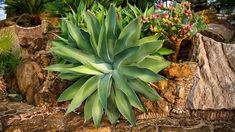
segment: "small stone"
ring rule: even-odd
[[[5,106],[0,106],[0,113],[3,111],[7,111],[9,109]]]
[[[225,127],[221,128],[216,128],[215,127],[214,132],[234,132],[231,128]]]
[[[157,86],[158,90],[162,91],[168,88],[168,80],[162,80],[158,82],[157,84],[158,88]]]
[[[111,132],[111,128],[109,127],[105,127],[104,128],[92,129],[86,130],[83,132]]]
[[[17,111],[14,109],[8,111],[6,111],[5,114],[15,114]]]
[[[156,127],[154,124],[150,124],[146,125],[143,126],[141,124],[140,127],[133,127],[131,131],[132,132],[156,132],[157,128]]]
[[[173,93],[169,91],[165,93],[164,94],[163,96],[168,102],[173,104],[175,101],[175,95],[171,94]]]
[[[225,25],[210,23],[212,24],[208,24],[208,29],[206,31],[210,33],[221,37],[218,38],[220,39],[214,38],[216,41],[220,41],[222,37],[222,40],[227,40],[227,41],[231,40],[234,34],[234,29],[230,29],[224,26]],[[208,37],[210,37],[209,35]]]
[[[211,132],[210,128],[207,126],[203,126],[199,128],[189,129],[187,129],[187,132]]]
[[[185,99],[186,95],[185,90],[184,88],[179,88],[178,93],[179,98]]]
[[[161,113],[164,114],[169,114],[170,110],[169,106],[167,102],[168,101],[166,101],[163,99],[159,100],[161,101],[157,101],[158,111],[158,113],[159,111],[161,115]]]
[[[196,126],[200,124],[201,123],[200,120],[195,120],[189,119],[185,118],[187,119],[182,119],[178,122],[181,124],[179,125],[183,127],[184,126],[185,127]]]
[[[24,96],[29,88],[33,88],[38,86],[40,85],[39,78],[38,78],[34,68],[36,64],[34,63],[36,62],[32,62],[31,61],[23,63],[18,66],[17,65],[16,72],[16,76],[18,84],[20,91]]]
[[[159,128],[159,132],[183,132],[183,128],[179,127],[170,127],[164,126],[160,126]]]

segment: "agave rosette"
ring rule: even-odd
[[[144,38],[140,38],[142,24],[139,18],[137,18],[132,21],[126,26],[122,27],[116,13],[114,6],[111,6],[107,14],[98,20],[90,11],[84,12],[84,19],[87,25],[86,30],[81,29],[78,24],[73,21],[64,19],[61,25],[62,36],[58,36],[57,40],[52,42],[53,47],[52,48],[53,53],[61,57],[65,60],[63,63],[52,65],[46,68],[50,71],[55,71],[60,73],[59,76],[63,79],[73,80],[76,81],[62,93],[58,100],[60,102],[70,100],[72,100],[67,110],[67,114],[79,107],[85,102],[84,111],[84,117],[86,121],[92,118],[96,127],[98,127],[104,111],[112,124],[115,124],[121,114],[133,125],[137,122],[133,111],[132,106],[146,113],[146,109],[138,96],[143,96],[150,100],[157,100],[161,97],[153,88],[149,87],[148,82],[153,82],[164,79],[162,75],[156,74],[171,63],[167,61],[160,54],[165,54],[162,48],[163,40],[159,40],[159,35],[149,36]]]

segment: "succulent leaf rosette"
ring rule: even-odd
[[[148,85],[149,82],[153,82],[165,79],[157,73],[169,65],[171,63],[164,59],[161,55],[165,53],[162,47],[164,40],[159,40],[159,35],[148,36],[144,38],[140,38],[142,25],[140,18],[136,18],[127,25],[122,27],[116,13],[115,7],[111,6],[106,15],[104,15],[98,19],[94,14],[89,11],[84,11],[84,20],[87,26],[80,28],[80,27],[78,22],[67,19],[62,19],[61,30],[62,34],[56,40],[52,42],[52,52],[63,59],[62,63],[52,65],[46,68],[50,71],[55,71],[60,73],[59,76],[63,79],[73,80],[75,82],[65,90],[61,95],[58,100],[60,102],[71,100],[71,103],[68,108],[66,114],[67,114],[73,111],[84,103],[84,115],[85,121],[90,120],[92,117],[96,127],[98,127],[102,117],[103,113],[105,113],[112,124],[116,123],[120,115],[122,115],[133,125],[137,122],[132,107],[134,107],[146,113],[146,109],[143,104],[143,103],[139,97],[143,96],[150,100],[158,100],[160,97],[156,91]]]

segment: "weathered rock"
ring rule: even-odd
[[[32,104],[33,96],[34,91],[35,93],[35,89],[37,89],[40,85],[40,79],[37,75],[41,73],[41,69],[40,67],[37,63],[30,61],[23,63],[18,66],[17,67],[16,72],[16,76],[20,92],[24,95],[26,95],[26,98],[29,103]]]
[[[6,85],[4,81],[3,77],[0,76],[0,100],[4,99],[6,96]]]
[[[222,121],[235,120],[235,110],[215,110],[217,111],[213,110],[215,111],[207,110],[195,110],[191,111],[191,116],[195,118],[199,118],[205,120],[211,121],[220,120]]]
[[[162,118],[156,117],[153,119],[137,119],[136,126],[132,126],[126,121],[121,118],[114,127],[112,126],[107,119],[106,116],[103,117],[99,129],[94,128],[94,125],[91,119],[90,121],[84,122],[83,115],[78,110],[79,114],[71,113],[66,116],[64,116],[65,113],[63,109],[59,107],[34,107],[25,103],[14,102],[0,101],[0,119],[1,121],[0,126],[0,130],[5,132],[20,131],[67,131],[76,131],[80,132],[86,131],[90,132],[94,131],[107,132],[111,131],[120,132],[130,131],[131,132],[140,132],[144,131],[155,132],[165,132],[174,131],[186,132],[190,131],[195,132],[207,131],[205,132],[221,131],[225,128],[224,130],[235,130],[235,125],[233,120],[227,121],[222,121],[220,120],[211,122],[203,120],[200,118],[196,118],[192,116],[188,116],[182,115],[177,117],[171,116],[166,117]]]
[[[210,128],[207,126],[202,126],[202,127],[195,129],[188,129],[187,132],[210,132]]]
[[[164,126],[160,126],[159,129],[160,132],[182,132],[183,130],[183,128],[179,127],[172,127]]]
[[[211,38],[212,38],[217,41],[222,42],[229,41],[233,38],[234,34],[234,28],[230,27],[233,29],[231,29],[221,24],[210,23],[209,25],[208,23],[208,28],[203,34]]]
[[[190,63],[182,63],[176,64],[178,63],[173,63],[168,67],[165,69],[164,68],[164,73],[167,77],[168,78],[182,78],[192,76],[194,75],[195,67],[195,63],[191,62],[193,63],[188,62]]]
[[[44,38],[21,38],[21,40],[20,44],[22,48],[21,55],[22,58],[25,59],[29,59],[33,60],[33,58],[35,55],[36,54],[41,51],[46,49],[47,44],[48,40],[47,37],[42,37]]]
[[[194,84],[189,94],[187,103],[187,107],[191,109],[195,109],[206,110],[211,109],[215,110],[226,109],[235,109],[235,44],[226,44],[215,41],[213,39],[200,35],[202,34],[197,34],[194,40],[194,45],[195,47],[194,52],[194,56],[198,63],[197,73]]]

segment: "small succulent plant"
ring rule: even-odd
[[[176,61],[179,52],[180,46],[182,40],[190,38],[198,32],[202,31],[206,28],[206,24],[204,24],[203,19],[203,18],[194,13],[191,9],[191,3],[187,1],[184,1],[180,3],[175,2],[177,1],[173,1],[166,5],[162,3],[155,4],[155,9],[154,13],[142,17],[142,21],[143,23],[148,25],[149,26],[149,30],[154,33],[162,33],[171,41],[176,44],[172,47],[175,47],[175,53],[173,56],[173,60]]]
[[[156,91],[148,85],[148,82],[154,82],[165,78],[158,74],[156,74],[171,63],[167,61],[160,55],[165,53],[161,49],[164,40],[159,40],[159,35],[157,35],[140,38],[142,25],[140,18],[136,18],[127,25],[123,27],[120,24],[120,19],[117,18],[117,14],[114,6],[111,6],[106,15],[104,15],[98,19],[95,15],[88,11],[84,13],[86,26],[81,29],[78,22],[67,19],[62,19],[61,30],[62,34],[58,38],[58,39],[52,42],[52,52],[63,60],[61,63],[52,65],[46,68],[50,71],[55,71],[60,73],[59,76],[63,79],[74,80],[75,82],[64,91],[60,96],[58,100],[60,102],[72,100],[67,110],[66,114],[72,112],[84,102],[84,117],[86,121],[92,118],[96,127],[98,127],[102,117],[103,113],[105,113],[112,124],[115,124],[121,114],[133,125],[135,125],[136,120],[132,106],[146,113],[146,109],[143,104],[143,103],[139,97],[143,96],[150,100],[158,100],[160,97]]]

